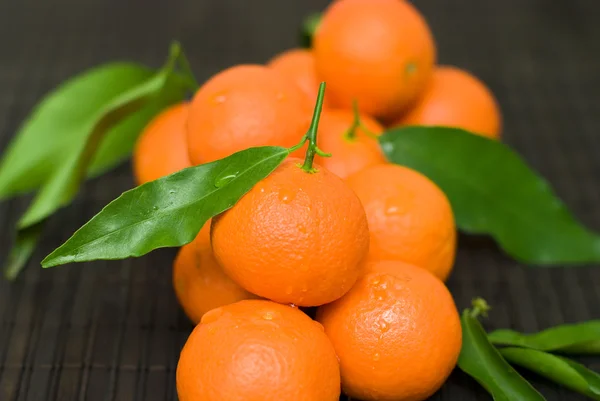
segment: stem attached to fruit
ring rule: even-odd
[[[307,140],[309,143],[304,162],[301,168],[307,172],[312,173],[317,172],[313,167],[313,163],[315,155],[318,155],[322,157],[330,157],[331,155],[320,150],[317,145],[317,134],[320,117],[322,110],[326,84],[323,81],[320,85],[317,99],[310,126],[307,132],[303,137],[300,143],[290,149],[290,153],[302,147],[302,146]]]
[[[352,106],[353,114],[354,118],[352,124],[345,134],[345,139],[352,141],[352,140],[356,139],[357,134],[356,131],[357,129],[361,129],[366,136],[376,139],[377,135],[373,133],[365,127],[361,120],[360,115],[358,104],[357,100],[355,98],[352,102]]]

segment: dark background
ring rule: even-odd
[[[179,351],[192,327],[177,306],[171,287],[171,265],[175,250],[162,250],[136,260],[79,264],[42,271],[38,262],[119,193],[133,186],[129,164],[87,184],[75,202],[52,219],[28,269],[14,284],[0,280],[0,400],[176,400],[174,377]],[[600,26],[600,3],[596,0],[421,0],[416,3],[432,26],[438,45],[440,62],[465,67],[486,81],[500,101],[505,119],[504,139],[552,183],[558,193],[586,225],[600,231]],[[297,27],[308,12],[323,9],[327,0],[201,0],[191,1],[140,0],[0,0],[0,146],[4,149],[20,123],[42,95],[73,74],[100,63],[118,59],[133,60],[157,67],[164,61],[171,38],[181,40],[200,80],[236,63],[263,63],[276,53],[297,45]],[[457,265],[448,284],[461,310],[476,296],[484,296],[494,308],[485,326],[533,331],[561,323],[600,318],[600,267],[542,269],[523,266],[503,255],[490,240],[461,236]],[[491,399],[474,381],[457,371],[436,396],[436,400],[486,400]],[[22,199],[0,204],[0,254],[5,258],[12,236],[11,229],[27,202]],[[582,398],[537,378],[527,375],[549,400],[576,400]],[[600,357],[581,360],[600,372]]]

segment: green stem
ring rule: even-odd
[[[352,104],[353,116],[354,118],[352,124],[348,130],[347,131],[345,137],[349,140],[354,140],[356,137],[356,131],[361,125],[360,120],[360,116],[358,107],[358,103],[356,99],[353,99]]]
[[[359,109],[357,100],[353,98],[352,104],[353,116],[353,120],[352,124],[345,134],[345,139],[352,141],[352,140],[356,139],[357,134],[356,131],[357,129],[361,129],[364,135],[377,140],[377,135],[372,132],[366,128],[362,122]]]
[[[472,304],[472,308],[469,312],[470,316],[474,318],[476,318],[480,316],[487,317],[487,313],[491,308],[486,301],[482,298],[477,298],[473,299]]]
[[[307,172],[311,173],[315,172],[313,165],[314,158],[317,154],[323,157],[330,157],[331,155],[320,150],[317,146],[317,134],[320,117],[322,110],[326,84],[325,82],[321,82],[319,89],[318,95],[311,122],[308,132],[305,135],[302,142],[308,141],[309,145],[306,154],[304,164],[300,167]]]

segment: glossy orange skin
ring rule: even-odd
[[[365,133],[362,128],[355,129],[353,138],[348,136],[348,131],[354,120],[354,113],[349,110],[324,110],[321,115],[318,140],[319,148],[326,152],[331,153],[333,157],[317,157],[318,163],[340,177],[345,178],[367,167],[386,162],[376,138],[370,138],[369,133],[378,135],[383,132],[383,128],[375,119],[361,114],[360,119],[363,125],[369,132]]]
[[[312,105],[304,94],[294,83],[270,68],[257,65],[241,65],[226,69],[214,76],[197,91],[191,104],[187,127],[187,136],[190,160],[195,165],[214,161],[250,147],[273,145],[277,146],[290,147],[298,143],[308,128],[312,111]]]
[[[493,139],[499,139],[501,135],[502,118],[498,104],[492,93],[482,81],[466,71],[450,66],[441,66],[436,68],[431,82],[417,104],[393,124],[398,126],[409,125],[446,126],[461,128]]]
[[[363,262],[369,248],[369,233],[364,209],[354,192],[338,177],[324,168],[315,165],[318,171],[314,173],[308,173],[300,168],[301,159],[290,158],[282,163],[275,171],[251,190],[232,208],[213,219],[211,235],[214,254],[228,275],[245,289],[262,297],[281,303],[291,303],[301,306],[316,306],[330,302],[340,297],[349,290],[363,269]]]
[[[325,12],[314,37],[314,50],[317,72],[320,79],[326,81],[328,86],[328,95],[333,105],[344,108],[350,108],[352,100],[357,99],[362,111],[370,115],[383,118],[393,117],[413,103],[425,88],[431,76],[436,56],[436,50],[432,35],[426,22],[417,10],[407,1],[391,0],[340,0],[332,3]]]
[[[210,222],[207,222],[194,241],[182,247],[178,253],[173,266],[173,283],[176,295],[181,306],[192,322],[197,324],[205,313],[215,308],[234,303],[241,300],[257,298],[257,296],[246,291],[228,277],[219,265],[213,255],[210,240]]]
[[[371,238],[369,258],[377,260],[398,260],[425,268],[442,280],[446,280],[453,266],[456,250],[456,227],[451,206],[446,196],[435,184],[422,174],[406,167],[390,164],[382,164],[365,169],[345,180],[361,200],[366,210]]]
[[[135,180],[138,185],[166,176],[191,166],[189,158],[185,133],[185,125],[189,107],[188,103],[182,103],[170,107],[158,114],[146,127],[139,137],[133,152],[133,167]]]
[[[340,378],[339,367],[335,352],[320,324],[312,320],[298,309],[268,301],[251,300],[243,301],[213,310],[206,314],[190,336],[182,351],[177,370],[177,388],[179,401],[338,401],[340,394]]]
[[[440,280],[424,269],[396,261],[381,261],[367,265],[368,271],[344,297],[330,304],[320,307],[317,312],[317,320],[323,324],[326,333],[331,340],[339,358],[344,392],[353,398],[368,401],[417,401],[426,399],[441,387],[456,364],[462,343],[462,334],[459,317],[451,294]]]
[[[291,49],[278,55],[269,61],[267,65],[286,77],[295,83],[307,97],[309,102],[314,103],[317,98],[320,81],[317,76],[314,56],[312,51],[304,49]],[[324,108],[329,108],[329,103],[328,96],[324,97]]]

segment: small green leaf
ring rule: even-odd
[[[554,194],[547,182],[534,173],[515,152],[503,144],[459,129],[440,127],[407,127],[390,130],[380,138],[382,149],[391,162],[407,166],[424,174],[441,187],[451,202],[458,227],[468,233],[491,235],[508,254],[525,263],[547,265],[592,263],[600,261],[600,237],[579,224],[565,206]]]
[[[19,230],[4,267],[5,278],[11,281],[15,279],[22,270],[33,253],[41,235],[44,222],[41,222],[33,226],[27,228],[23,230]]]
[[[303,22],[301,29],[300,41],[302,47],[309,48],[312,46],[313,37],[321,22],[322,17],[322,13],[318,12],[315,12],[306,17]]]
[[[108,205],[79,230],[68,240],[43,260],[43,268],[74,262],[80,262],[101,259],[122,259],[133,256],[141,256],[157,248],[181,246],[192,241],[207,220],[231,207],[258,182],[270,174],[289,154],[289,149],[278,147],[259,147],[245,150],[211,163],[185,169],[181,171],[148,183],[126,192]]]
[[[527,334],[505,329],[501,330],[497,330],[488,334],[488,337],[493,344],[515,346],[534,349],[542,351],[559,352],[573,354],[600,354],[600,320],[594,320],[575,324],[567,324],[554,327],[535,333]]]
[[[463,334],[463,342],[458,362],[459,368],[472,377],[488,391],[496,401],[531,400],[544,400],[545,398],[539,393],[509,365],[494,346],[490,343],[482,326],[471,310],[465,310],[461,317],[461,322]]]
[[[600,400],[600,375],[588,369],[584,366],[571,360],[541,351],[531,349],[512,347],[499,349],[506,360],[513,364],[517,365],[534,372],[552,381],[596,400]]]

